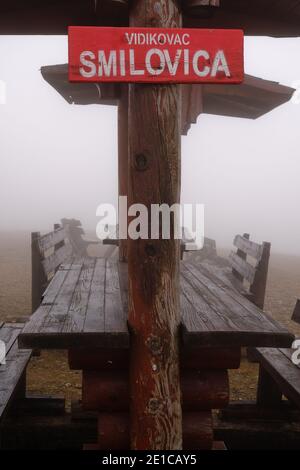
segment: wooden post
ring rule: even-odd
[[[265,296],[266,292],[268,271],[270,254],[271,248],[271,244],[267,242],[264,242],[263,245],[262,255],[260,260],[259,265],[256,271],[255,278],[253,283],[250,287],[250,292],[253,294],[254,298],[253,302],[261,309],[263,310],[264,306]]]
[[[31,253],[32,275],[32,289],[31,287],[32,295],[32,312],[34,312],[40,305],[43,292],[46,286],[47,279],[43,269],[42,262],[42,258],[39,247],[38,242],[39,237],[40,239],[40,232],[32,232],[31,235]]]
[[[273,408],[279,407],[282,400],[282,393],[274,380],[270,374],[264,369],[262,365],[260,365],[259,372],[259,376],[257,394],[257,405],[264,407],[275,407]]]
[[[179,265],[180,251],[179,240],[174,240],[171,235],[171,240],[128,240],[129,254],[128,258],[129,278],[129,324],[131,331],[131,363],[130,367],[131,421],[130,428],[132,449],[162,450],[182,449],[182,418],[180,400],[178,333],[180,320],[179,301]],[[148,209],[151,223],[150,209],[152,204],[166,203],[170,206],[179,202],[180,194],[180,87],[175,85],[130,84],[129,89],[129,205],[136,203],[144,204]],[[181,27],[181,16],[179,2],[175,0],[136,0],[131,3],[130,26],[139,27]]]
[[[128,196],[128,85],[124,84],[126,85],[121,86],[121,97],[119,101],[118,110],[118,166],[119,196]],[[118,236],[119,242],[119,260],[122,262],[127,262],[127,240],[123,239]],[[120,212],[119,215],[119,228],[121,223],[120,218]]]

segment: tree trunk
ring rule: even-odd
[[[179,301],[179,263],[180,251],[179,240],[174,240],[174,230],[169,240],[128,240],[129,256],[128,260],[129,274],[129,324],[131,331],[131,364],[130,368],[131,398],[131,449],[168,450],[182,449],[182,422],[180,400],[179,364],[178,349],[178,332],[180,320]],[[129,205],[136,203],[144,204],[150,213],[148,219],[151,224],[150,204],[166,204],[170,206],[179,202],[180,194],[180,87],[176,85],[156,85],[132,84],[129,88]],[[179,2],[172,0],[138,0],[131,3],[130,26],[141,27],[181,27],[181,19]]]

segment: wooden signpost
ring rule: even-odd
[[[130,3],[129,28],[69,27],[69,80],[77,82],[129,82],[128,92],[128,200],[129,205],[140,203],[150,209],[151,204],[167,204],[171,206],[180,200],[181,154],[180,150],[181,106],[181,92],[179,83],[241,83],[243,79],[243,32],[238,30],[200,30],[180,29],[182,23],[180,2],[176,0],[137,0]],[[128,240],[128,284],[129,290],[128,321],[131,332],[130,361],[130,397],[131,407],[130,432],[132,449],[174,450],[182,448],[182,419],[179,362],[179,330],[180,318],[179,295],[179,266],[180,252],[179,241],[175,239],[173,225],[170,240]],[[121,180],[122,194],[126,191],[127,170],[123,167]],[[127,121],[120,129],[122,141],[127,138],[126,131]],[[127,92],[122,103],[127,106]]]

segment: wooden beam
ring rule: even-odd
[[[41,254],[39,245],[40,233],[38,232],[32,232],[31,235],[31,260],[32,282],[31,294],[32,306],[32,313],[38,308],[41,303],[42,299],[42,295],[46,287],[47,283],[47,278],[44,271],[42,263],[43,259]]]
[[[179,240],[172,239],[172,235],[170,240],[129,240],[128,266],[129,270],[129,325],[132,333],[131,342],[131,445],[133,449],[165,450],[182,449],[182,425],[180,399],[178,333],[180,320],[179,303],[179,263],[180,251]],[[129,156],[130,160],[129,173],[129,205],[136,203],[144,204],[149,210],[151,205],[165,203],[170,206],[179,202],[180,192],[180,87],[176,85],[151,85],[131,84],[129,90]],[[141,27],[181,27],[181,18],[178,1],[174,0],[159,2],[152,0],[132,2],[130,16],[130,26]]]
[[[118,174],[119,196],[128,196],[128,84],[123,84],[121,90],[121,97],[119,101],[118,112]],[[127,240],[123,239],[119,239],[119,259],[122,263],[127,261]],[[120,217],[123,217],[120,213],[120,205],[119,208],[119,228],[121,225]]]

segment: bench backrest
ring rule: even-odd
[[[68,231],[66,227],[62,227],[58,224],[54,224],[54,231],[43,235],[38,232],[31,233],[32,268],[32,311],[36,310],[40,304],[42,295],[48,284],[60,265],[70,259],[73,253],[73,247],[68,238]]]
[[[247,281],[249,284],[250,298],[259,308],[263,309],[266,289],[271,244],[267,242],[260,244],[250,241],[250,237],[248,233],[243,235],[237,235],[234,240],[234,245],[237,249],[236,253],[232,251],[229,257],[230,263],[232,267],[232,273],[237,280],[241,282]],[[249,263],[248,257],[252,259]]]

